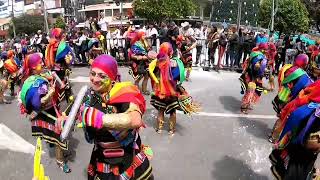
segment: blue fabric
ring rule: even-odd
[[[41,96],[44,94],[39,93],[39,88],[45,83],[47,83],[47,81],[43,79],[37,79],[34,83],[33,85],[28,91],[26,95],[26,108],[28,111],[32,111],[33,110],[37,112],[40,111],[41,107]]]
[[[71,48],[69,46],[65,46],[67,47],[60,53],[55,57],[57,58],[55,58],[57,63],[60,63],[64,61],[65,60],[65,56],[70,52],[72,52]]]
[[[311,78],[306,74],[304,74],[304,76],[303,74],[295,84],[291,90],[291,95],[293,100],[297,95],[298,95],[300,91],[309,85],[313,82]]]
[[[295,139],[298,134],[299,134],[298,129],[302,122],[307,120],[306,119],[314,112],[314,110],[313,108],[309,108],[307,103],[307,105],[304,105],[296,109],[289,117],[281,134],[279,139],[281,139],[289,132],[293,133],[292,134],[292,139]]]

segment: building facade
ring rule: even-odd
[[[214,22],[224,22],[230,24],[237,24],[238,12],[239,9],[241,9],[241,25],[254,26],[258,26],[258,15],[260,0],[213,0],[212,7],[212,12],[211,21]]]
[[[48,14],[63,14],[64,12],[64,8],[62,8],[62,5],[61,0],[43,0],[43,3],[39,0],[10,0],[8,1],[3,1],[3,3],[0,7],[0,18],[7,18],[11,16],[12,10],[13,9],[15,18],[16,17],[20,16],[25,13],[30,14],[39,14],[43,13],[43,12],[44,6]]]

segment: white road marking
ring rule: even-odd
[[[3,124],[1,122],[0,124],[0,149],[8,149],[12,151],[25,153],[30,154],[34,154],[35,148],[35,146],[31,144],[18,135],[9,128]]]
[[[192,115],[195,116],[201,116],[218,117],[241,118],[257,119],[276,119],[278,118],[274,115],[264,115],[248,114],[244,114],[228,113],[213,113],[203,112],[199,112]],[[179,111],[178,113],[182,114],[183,113]]]

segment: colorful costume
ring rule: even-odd
[[[11,96],[14,96],[14,89],[15,85],[17,82],[19,78],[19,70],[20,68],[18,63],[20,62],[15,60],[17,59],[14,58],[14,52],[13,50],[9,50],[7,53],[7,60],[5,60],[4,65],[5,73],[4,73],[6,78],[8,82],[8,85],[11,91]]]
[[[308,86],[312,83],[313,83],[312,79],[307,75],[307,73],[297,66],[293,66],[287,64],[280,70],[279,77],[279,91],[277,95],[272,102],[273,106],[273,108],[276,112],[279,115],[286,104],[293,100],[298,96],[299,92]],[[274,131],[278,127],[281,122],[281,119],[278,119],[275,123],[273,128],[273,132],[270,134],[269,139],[270,142],[274,142],[277,137],[279,132]]]
[[[267,51],[266,56],[268,60],[268,64],[267,69],[268,69],[266,73],[267,79],[269,79],[270,88],[272,91],[275,87],[274,83],[275,67],[275,58],[277,54],[277,49],[275,45],[273,43],[269,43],[268,45],[269,47]]]
[[[68,146],[67,142],[60,141],[61,127],[57,125],[58,119],[61,115],[61,112],[59,111],[58,88],[53,86],[49,81],[52,80],[52,76],[49,74],[39,74],[41,71],[41,64],[42,60],[38,53],[36,53],[28,56],[25,61],[24,65],[25,73],[30,75],[24,82],[21,91],[20,95],[21,105],[21,113],[28,115],[31,122],[32,132],[32,136],[40,137],[47,142],[52,145],[56,145],[56,157],[58,165],[64,172],[68,173],[70,170],[64,161],[63,150],[67,150]]]
[[[69,76],[71,72],[71,70],[69,66],[74,58],[73,57],[72,50],[63,39],[63,32],[60,28],[56,28],[52,30],[52,34],[53,38],[49,40],[49,44],[46,50],[45,63],[46,67],[50,70],[55,72],[63,82],[65,85],[64,89],[61,89],[58,93],[59,97],[59,101],[61,101],[65,98],[68,102],[70,97],[73,95],[69,80]]]
[[[265,75],[265,72],[267,64],[267,60],[265,56],[262,52],[258,51],[254,51],[250,54],[250,58],[246,63],[244,71],[240,77],[239,79],[241,83],[241,89],[242,89],[241,93],[244,94],[241,105],[241,110],[243,113],[247,113],[248,109],[252,108],[252,105],[258,102],[262,92],[266,92],[266,90],[263,86],[262,79]]]
[[[131,67],[130,71],[129,69],[129,74],[131,74],[134,79],[135,80],[137,80],[149,72],[147,72],[148,64],[149,64],[148,59],[142,59],[132,58],[135,56],[147,56],[148,54],[149,48],[147,43],[142,37],[144,36],[144,32],[138,32],[132,41],[132,45],[129,52],[129,57],[132,62]]]
[[[96,69],[100,69],[107,75],[107,79],[101,79],[101,83],[105,83],[106,87],[110,87],[110,91],[104,92],[97,92],[91,89],[86,96],[84,106],[81,110],[81,119],[84,126],[84,130],[86,139],[89,143],[94,143],[94,147],[91,155],[91,159],[88,168],[88,180],[128,180],[135,179],[148,180],[152,175],[152,168],[147,156],[152,154],[151,150],[146,146],[142,145],[139,133],[139,127],[133,128],[130,122],[134,121],[134,117],[132,117],[132,113],[138,113],[138,118],[141,118],[146,109],[145,99],[136,86],[129,82],[117,82],[117,64],[115,59],[108,55],[100,55],[92,62],[92,70]]]
[[[297,98],[288,103],[282,110],[280,116],[281,124],[274,130],[279,133],[274,149],[269,157],[272,164],[271,170],[276,179],[289,179],[313,179],[313,174],[315,173],[314,164],[317,157],[317,152],[319,152],[319,142],[320,122],[319,124],[320,110],[319,106],[320,100],[320,81],[317,81],[310,85],[300,92]]]
[[[9,101],[5,100],[4,95],[4,93],[7,88],[7,80],[4,73],[4,62],[3,62],[6,58],[7,60],[7,56],[6,52],[2,52],[1,54],[0,65],[0,104],[5,103],[10,103]]]
[[[89,54],[89,58],[92,60],[99,56],[99,55],[103,54],[103,50],[100,40],[97,38],[91,38],[88,43]]]
[[[194,112],[198,110],[199,106],[195,104],[192,100],[192,98],[181,85],[185,78],[184,66],[182,61],[179,58],[169,59],[173,52],[173,49],[169,43],[163,43],[160,47],[160,51],[156,59],[151,62],[149,66],[149,71],[152,81],[153,93],[151,97],[151,103],[159,112],[157,128],[157,132],[160,133],[163,127],[164,119],[164,114],[170,114],[169,129],[170,127],[169,133],[172,134],[175,132],[176,118],[175,116],[176,110],[180,110],[189,115]]]
[[[281,109],[285,106],[285,104],[296,98],[300,91],[313,82],[312,80],[304,70],[308,64],[308,59],[307,55],[303,54],[297,56],[293,65],[289,64],[287,64],[281,68],[280,72],[279,70],[278,81],[279,91],[277,96],[274,99],[272,103],[273,103],[273,107],[277,114],[279,114]]]
[[[132,64],[131,63],[131,67],[129,70],[129,74],[132,75],[132,76],[135,81],[135,85],[139,86],[140,81],[143,77],[143,80],[141,90],[143,94],[149,95],[149,93],[147,90],[147,85],[149,78],[148,70],[149,60],[148,53],[150,49],[146,40],[144,36],[145,36],[144,32],[140,31],[138,32],[137,32],[135,37],[133,38],[131,43],[132,45],[129,52],[129,57]]]
[[[181,54],[180,57],[187,71],[186,72],[186,80],[188,80],[191,73],[192,67],[192,52],[191,50],[195,47],[196,43],[192,42],[191,39],[183,37],[184,36],[180,35],[177,38],[177,44]]]

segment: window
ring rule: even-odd
[[[109,17],[112,16],[112,10],[110,9],[106,9],[105,12],[105,17]]]

